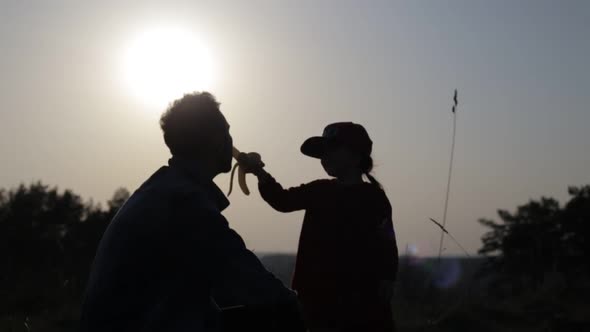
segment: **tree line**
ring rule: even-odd
[[[70,190],[62,191],[39,182],[10,189],[0,189],[0,320],[4,317],[43,315],[65,321],[76,321],[87,278],[97,246],[104,231],[118,210],[129,197],[129,192],[123,188],[117,189],[105,206],[85,200]],[[546,197],[518,206],[514,212],[498,210],[499,221],[485,218],[478,221],[489,230],[482,236],[482,246],[479,253],[489,257],[488,270],[509,280],[523,280],[534,285],[541,284],[548,272],[559,272],[574,285],[576,280],[587,279],[590,269],[590,185],[579,187],[569,187],[569,201],[562,205],[555,199]]]
[[[55,187],[50,187],[39,182],[28,185],[22,185],[9,190],[0,189],[0,317],[21,316],[33,316],[49,312],[63,311],[65,316],[76,316],[92,261],[99,241],[109,222],[129,196],[129,192],[122,188],[118,189],[104,207],[91,201],[86,202],[78,195],[69,190],[61,192]],[[62,317],[65,321],[73,317]]]

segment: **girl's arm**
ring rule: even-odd
[[[397,274],[399,260],[397,243],[392,221],[391,215],[384,218],[384,220],[378,231],[378,240],[380,256],[379,262],[380,264],[379,272],[383,280],[390,280],[395,281]]]
[[[246,172],[254,174],[260,180],[258,185],[261,196],[264,200],[276,210],[282,212],[290,212],[308,208],[314,199],[318,181],[313,182],[296,187],[285,189],[267,172],[262,168],[265,166],[261,159],[259,154],[251,153],[249,154],[241,153],[238,158],[241,166],[245,168]]]
[[[313,199],[314,193],[314,182],[296,187],[285,189],[267,172],[262,168],[255,173],[259,180],[258,186],[261,196],[268,204],[276,210],[282,212],[291,212],[308,208]]]
[[[379,272],[381,280],[380,283],[380,294],[383,299],[390,303],[393,296],[397,274],[399,262],[398,250],[395,235],[390,217],[387,223],[386,228],[382,230],[383,232],[380,237],[381,239],[381,244],[380,267]]]
[[[379,254],[378,265],[378,272],[381,280],[379,289],[381,297],[390,304],[393,295],[394,287],[398,269],[399,261],[397,242],[392,220],[392,207],[384,194],[384,207],[385,215],[382,221],[378,226],[378,250]]]

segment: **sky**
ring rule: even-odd
[[[269,170],[286,188],[326,176],[317,160],[302,156],[298,147],[308,136],[320,135],[327,123],[350,120],[365,125],[374,143],[375,175],[383,184],[393,207],[398,244],[402,253],[409,247],[416,255],[436,255],[440,231],[428,218],[442,219],[452,133],[452,92],[459,89],[455,159],[446,227],[472,255],[481,247],[481,236],[486,230],[476,222],[482,217],[495,218],[497,209],[512,209],[531,200],[550,195],[565,203],[568,186],[590,184],[590,63],[590,1],[236,1],[20,1],[0,0],[0,188],[8,188],[38,180],[104,204],[119,186],[134,190],[170,157],[158,125],[159,116],[169,101],[195,89],[209,89],[218,99],[229,122],[236,146],[243,151],[259,151]],[[135,63],[152,53],[172,51],[165,40],[134,53],[130,51],[143,32],[170,27],[186,32],[186,45],[200,45],[208,56],[195,56],[197,67],[208,80],[172,93],[170,100],[150,101],[170,84],[136,89],[157,82],[168,66],[141,70],[141,78],[128,79],[130,62]],[[304,212],[281,214],[270,209],[255,191],[249,198],[238,191],[230,195],[231,207],[223,213],[252,250],[259,252],[295,252]],[[461,255],[461,250],[447,239],[444,254]],[[230,177],[224,173],[215,180],[226,191]],[[171,60],[168,65],[176,70],[184,64]],[[255,178],[249,177],[250,187],[255,188]]]

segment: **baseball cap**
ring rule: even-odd
[[[366,130],[362,125],[351,122],[340,122],[333,123],[325,127],[322,136],[318,136],[309,138],[301,145],[301,152],[305,155],[315,158],[322,158],[328,148],[343,146],[362,155],[370,155],[372,151],[372,142]]]

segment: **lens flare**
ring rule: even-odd
[[[447,289],[452,287],[457,284],[460,279],[462,272],[462,268],[460,262],[456,259],[450,258],[446,258],[441,260],[437,267],[435,269],[435,277],[433,282],[436,287],[442,289]]]

